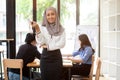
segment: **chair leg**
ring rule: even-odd
[[[70,79],[73,80],[73,78]]]

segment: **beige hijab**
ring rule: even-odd
[[[59,19],[58,14],[55,8],[51,7],[50,7],[46,9],[44,13],[43,19],[42,26],[45,26],[46,27],[48,31],[51,36],[58,36],[62,34],[64,30],[64,29],[60,23]],[[56,18],[55,23],[50,24],[47,20],[46,15],[46,14],[49,10],[53,10],[56,14]]]

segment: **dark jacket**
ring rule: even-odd
[[[40,53],[37,49],[37,47],[30,44],[23,44],[25,45],[21,45],[17,54],[16,59],[23,59],[23,76],[28,77],[29,77],[29,69],[26,65],[31,62],[34,61],[35,57],[36,58],[40,59],[41,58],[41,54]],[[17,73],[19,74],[19,70],[17,69],[11,69],[12,72]]]

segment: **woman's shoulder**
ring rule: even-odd
[[[48,33],[47,30],[48,29],[44,26],[40,26],[40,29],[42,33]]]
[[[47,29],[46,26],[42,26],[41,24],[40,29]]]
[[[86,46],[85,49],[90,50],[92,50],[92,47],[90,46]]]

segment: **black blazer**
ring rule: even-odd
[[[41,54],[40,53],[37,49],[37,47],[30,44],[25,44],[21,45],[19,49],[17,54],[16,59],[23,59],[23,76],[28,77],[29,77],[29,69],[26,65],[31,62],[34,61],[35,57],[36,58],[40,59],[41,58]],[[11,69],[11,71],[15,73],[20,74],[18,69]]]

